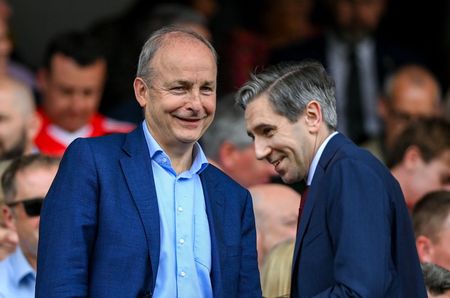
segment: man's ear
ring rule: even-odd
[[[16,231],[16,227],[14,221],[14,220],[11,209],[7,206],[6,205],[2,205],[1,207],[3,219],[6,227],[7,228],[11,230]]]
[[[37,112],[34,112],[29,119],[25,120],[28,122],[26,123],[27,127],[26,127],[28,134],[27,133],[28,140],[28,144],[33,144],[35,138],[40,130],[42,124],[42,120],[38,114]]]
[[[140,106],[143,108],[147,105],[147,103],[149,96],[149,90],[146,83],[142,78],[138,77],[136,77],[133,84],[135,95],[136,98]]]
[[[311,100],[306,106],[305,111],[305,121],[307,126],[310,133],[317,133],[319,130],[321,126],[323,121],[322,112],[321,108],[320,103],[315,100]]]
[[[430,239],[423,235],[421,235],[416,238],[416,246],[420,262],[423,263],[428,263],[433,262],[433,258],[434,250],[433,245]]]
[[[403,158],[403,162],[407,171],[415,171],[418,167],[420,165],[424,163],[420,149],[416,146],[412,146],[408,147],[405,152]]]

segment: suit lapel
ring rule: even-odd
[[[220,244],[224,243],[222,229],[223,224],[224,204],[224,200],[225,198],[217,179],[215,179],[212,167],[212,165],[208,165],[208,167],[199,175],[202,182],[204,196],[211,238],[211,253],[212,257],[211,280],[213,291],[213,297],[221,297],[222,290],[220,256]]]
[[[160,226],[158,205],[151,164],[151,161],[142,128],[141,126],[127,136],[123,148],[126,154],[120,161],[121,166],[130,191],[139,213],[141,221],[142,221],[149,250],[149,254],[152,270],[153,286],[156,282],[157,271],[159,263],[160,245]]]
[[[321,181],[328,166],[332,160],[338,150],[344,143],[349,141],[341,134],[339,133],[332,137],[326,146],[320,158],[316,169],[313,177],[312,184],[309,189],[308,200],[306,201],[299,225],[297,233],[296,242],[294,251],[293,266],[293,271],[295,270],[296,266],[303,242],[304,236],[310,221],[316,198],[319,194],[320,188],[324,186]]]

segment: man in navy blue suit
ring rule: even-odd
[[[400,187],[387,168],[368,152],[359,148],[342,134],[336,131],[337,121],[334,83],[320,63],[314,61],[275,67],[253,77],[238,93],[237,101],[244,108],[248,133],[253,138],[257,158],[269,161],[287,184],[305,180],[308,190],[302,195],[293,264],[291,293],[293,297],[426,297],[426,293],[414,241],[411,223]]]
[[[41,218],[36,293],[38,297],[261,297],[256,249],[256,240],[251,198],[250,193],[208,162],[198,141],[212,121],[215,110],[217,65],[216,53],[207,40],[195,33],[179,28],[163,28],[152,35],[143,47],[134,84],[135,95],[145,114],[145,121],[131,134],[118,134],[97,138],[76,140],[68,149],[63,158],[60,169],[46,199]]]

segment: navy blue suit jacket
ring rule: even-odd
[[[294,254],[291,297],[427,297],[417,253],[410,219],[400,187],[387,168],[368,152],[358,147],[341,134],[336,134],[327,144],[316,169],[300,221]]]
[[[142,127],[128,134],[118,134],[89,139],[78,139],[71,144],[64,155],[59,171],[45,200],[40,223],[36,296],[44,298],[59,297],[151,297],[154,290],[159,261],[160,245],[160,219],[150,158]],[[211,235],[212,257],[211,279],[214,297],[261,297],[256,248],[256,237],[250,193],[210,164],[200,175],[202,183]]]

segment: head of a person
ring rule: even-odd
[[[144,45],[139,58],[137,76],[134,82],[135,97],[144,111],[147,126],[153,137],[166,152],[176,152],[183,151],[200,139],[213,120],[216,106],[217,55],[210,43],[202,36],[192,31],[176,27],[165,27],[155,32]]]
[[[385,0],[328,0],[329,7],[331,10],[331,14],[333,17],[333,26],[337,33],[343,38],[352,42],[356,42],[361,39],[372,34],[378,28],[380,21],[385,9]]]
[[[398,69],[398,70],[387,78],[384,87],[384,93],[379,102],[379,113],[384,125],[384,131],[385,145],[389,151],[401,131],[413,120],[418,118],[435,117],[440,114],[441,93],[437,79],[426,69],[418,65],[408,65]]]
[[[423,196],[429,192],[439,190],[450,190],[450,123],[440,118],[430,118],[428,119],[420,119],[410,124],[398,137],[391,152],[388,156],[387,164],[399,182],[405,197],[406,203],[410,208]]]
[[[203,148],[207,157],[209,158],[226,173],[239,183],[245,187],[249,187],[253,185],[266,183],[270,182],[272,176],[276,175],[272,165],[262,160],[256,158],[253,146],[252,141],[247,134],[245,124],[244,114],[243,110],[235,105],[234,94],[230,94],[218,100],[214,121],[201,139]]]
[[[425,263],[421,265],[428,296],[428,298],[446,298],[450,297],[450,271],[435,264],[429,263]]]
[[[298,212],[300,201],[300,195],[291,188],[285,185],[279,184],[261,184],[250,187],[249,190],[252,196],[253,206],[255,217],[257,236],[257,247],[259,264],[261,264],[268,253],[275,245],[288,239],[295,239],[296,235],[297,227]]]
[[[32,151],[33,145],[33,141],[40,127],[40,121],[36,114],[34,98],[31,90],[27,86],[20,82],[12,79],[2,79],[0,82],[0,160],[11,159]]]
[[[433,263],[450,270],[450,191],[436,191],[428,193],[420,199],[413,209],[412,218],[416,241],[416,245],[420,261],[423,263]]]
[[[6,226],[11,229],[17,232],[19,239],[19,245],[30,264],[36,268],[36,262],[39,233],[39,228],[40,212],[43,200],[46,195],[55,176],[59,165],[59,159],[38,154],[32,154],[23,156],[13,160],[4,173],[1,181],[4,194],[5,205],[3,211]]]
[[[296,64],[278,65],[252,77],[239,91],[236,98],[239,105],[245,109],[245,116],[248,135],[253,139],[257,159],[265,159],[274,166],[276,171],[285,183],[292,183],[300,181],[306,178],[313,158],[321,143],[337,126],[335,91],[334,81],[326,72],[324,68],[320,63],[307,61]]]
[[[103,90],[106,74],[106,61],[100,48],[97,42],[93,37],[86,33],[78,32],[68,32],[57,36],[51,41],[46,50],[44,57],[44,63],[43,67],[38,74],[38,79],[42,94],[42,107],[45,113],[50,119],[50,121],[65,130],[71,132],[77,131],[87,125],[94,114],[97,112]]]

